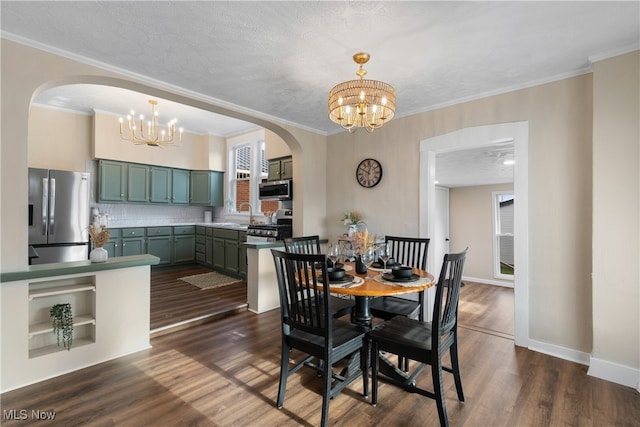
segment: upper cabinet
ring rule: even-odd
[[[213,171],[191,171],[190,176],[190,204],[194,205],[213,206],[223,206],[223,191],[224,173]]]
[[[274,159],[269,160],[268,171],[268,181],[274,181],[292,179],[293,177],[293,161],[291,156],[286,157]]]
[[[126,163],[104,160],[100,160],[99,165],[99,201],[106,202],[122,202],[127,201],[127,176],[128,166]]]
[[[99,185],[98,202],[162,203],[167,204],[189,204],[207,206],[223,206],[223,181],[224,173],[212,171],[193,171],[106,160],[99,160]]]

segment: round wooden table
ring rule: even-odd
[[[350,287],[330,286],[330,292],[336,294],[355,296],[355,304],[353,322],[359,325],[371,327],[372,317],[370,307],[370,302],[371,298],[377,297],[408,294],[423,291],[435,285],[434,276],[426,271],[414,268],[412,273],[425,278],[427,283],[421,283],[415,286],[407,286],[395,285],[387,283],[381,283],[374,278],[383,272],[369,268],[366,274],[357,274],[355,271],[355,263],[348,262],[344,264],[351,267],[346,274],[365,279],[363,284]]]

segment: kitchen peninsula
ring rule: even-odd
[[[1,298],[2,392],[7,391],[145,349],[150,347],[149,335],[150,329],[150,266],[158,263],[159,259],[151,255],[138,255],[111,258],[103,263],[92,263],[88,260],[30,266],[21,271],[0,273]],[[73,342],[69,351],[57,345],[48,311],[53,305],[70,303],[73,314]]]

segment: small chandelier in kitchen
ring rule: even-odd
[[[122,139],[132,142],[136,145],[161,146],[166,146],[175,145],[176,129],[177,119],[172,119],[168,124],[166,130],[160,127],[158,123],[158,112],[154,109],[158,102],[154,100],[148,100],[151,105],[151,118],[145,122],[145,118],[141,113],[139,116],[139,125],[136,125],[135,113],[133,109],[127,117],[127,130],[124,129],[124,119],[120,117],[119,121],[120,135]],[[181,142],[183,130],[181,127],[178,131],[178,141]]]
[[[395,89],[390,85],[380,81],[363,79],[367,72],[363,68],[363,64],[367,63],[370,57],[368,53],[359,52],[353,56],[353,60],[359,65],[359,69],[356,73],[360,79],[347,81],[334,86],[329,92],[328,105],[328,112],[330,120],[352,133],[359,128],[365,128],[369,133],[382,126],[394,117],[396,104],[396,96]]]

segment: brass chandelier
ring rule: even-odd
[[[176,133],[176,127],[177,119],[172,119],[168,124],[166,130],[159,126],[158,113],[155,108],[157,101],[153,100],[148,100],[151,105],[151,119],[145,122],[144,115],[139,114],[139,125],[136,124],[135,111],[132,110],[127,117],[127,130],[124,129],[124,118],[119,118],[120,135],[122,139],[132,142],[136,145],[161,146],[166,146],[175,145],[174,141],[177,134],[179,143],[182,139],[183,129],[181,128]]]
[[[353,60],[359,65],[359,69],[356,73],[360,79],[347,81],[334,86],[329,92],[328,103],[328,112],[330,120],[352,133],[359,128],[363,128],[370,132],[382,126],[394,117],[396,104],[396,91],[391,85],[380,81],[363,79],[367,72],[363,69],[363,65],[369,61],[370,57],[368,53],[360,52],[353,55]]]

